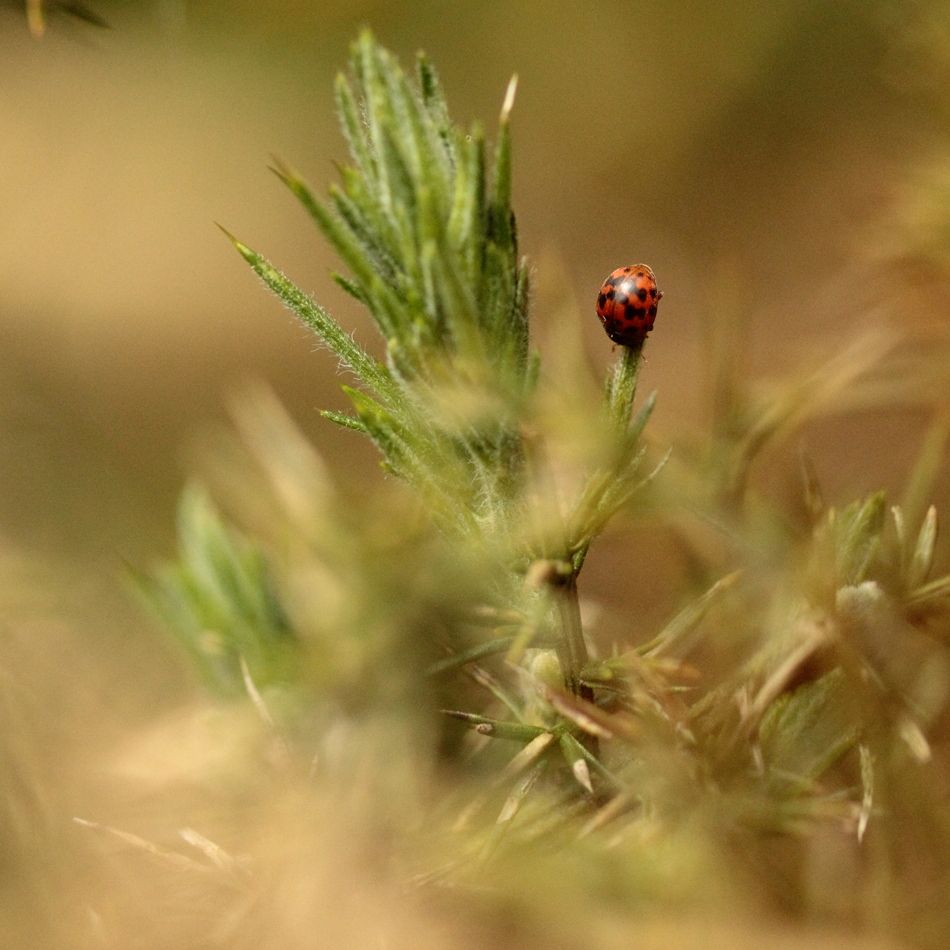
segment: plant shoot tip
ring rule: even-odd
[[[502,125],[507,124],[511,112],[513,107],[518,84],[518,74],[513,74],[508,84],[500,115],[500,121]]]

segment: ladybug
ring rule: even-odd
[[[663,295],[658,289],[652,268],[644,264],[635,264],[616,269],[604,281],[597,298],[597,314],[609,338],[616,343],[629,347],[641,346],[653,326],[658,304]]]

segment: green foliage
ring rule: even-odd
[[[777,834],[790,850],[828,835],[855,849],[866,832],[887,835],[877,796],[903,788],[905,761],[927,762],[929,725],[945,713],[950,580],[931,576],[938,556],[936,511],[922,504],[937,466],[931,438],[903,506],[889,507],[881,491],[842,507],[826,507],[817,477],[806,460],[803,517],[793,528],[753,488],[753,462],[804,422],[867,392],[891,344],[875,336],[765,392],[753,392],[731,364],[716,368],[717,412],[710,445],[664,454],[644,437],[656,394],[635,407],[641,352],[622,348],[595,405],[585,405],[582,378],[546,379],[528,345],[528,265],[519,258],[511,195],[510,85],[493,150],[477,126],[465,132],[452,125],[436,72],[420,57],[415,84],[368,33],[354,46],[350,77],[337,81],[337,108],[352,159],[325,202],[283,164],[276,173],[303,205],[347,269],[337,280],[372,316],[386,351],[382,362],[358,345],[331,315],[246,244],[231,240],[265,284],[319,336],[357,383],[344,388],[354,414],[324,413],[333,422],[370,438],[398,481],[355,501],[329,483],[303,439],[266,397],[245,407],[237,421],[266,482],[243,491],[249,511],[264,505],[260,547],[221,521],[202,494],[189,492],[182,505],[179,561],[141,583],[211,681],[235,692],[245,662],[253,684],[289,680],[334,701],[314,700],[307,740],[319,746],[345,708],[350,737],[344,755],[360,760],[360,735],[400,734],[406,770],[452,763],[446,793],[420,795],[414,819],[389,816],[397,836],[413,825],[404,854],[422,879],[482,890],[488,866],[508,884],[507,899],[533,901],[554,913],[559,877],[595,902],[612,888],[633,904],[659,879],[693,897],[724,864],[747,885]],[[592,544],[618,512],[629,512],[661,471],[650,493],[654,518],[673,536],[692,572],[656,633],[594,654],[579,608],[578,578]],[[545,408],[564,387],[583,414],[565,423]],[[531,894],[516,872],[526,854],[552,890]],[[395,766],[383,756],[364,769],[385,789]],[[637,551],[631,577],[651,583],[651,551]],[[786,879],[756,884],[784,907]],[[208,630],[221,650],[208,654]],[[385,825],[377,806],[370,824]]]
[[[842,510],[830,509],[817,529],[811,568],[813,575],[812,581],[815,591],[824,591],[820,597],[826,604],[833,603],[836,590],[843,586],[859,584],[865,580],[881,545],[881,536],[885,525],[886,503],[884,493],[878,493],[863,501],[852,503]]]
[[[805,790],[824,775],[837,759],[855,745],[859,737],[858,717],[849,683],[842,670],[836,669],[815,680],[779,697],[768,709],[759,727],[759,734],[764,760],[770,773],[782,782],[789,782]]]
[[[381,394],[393,393],[393,382],[383,367],[357,346],[345,332],[324,309],[315,303],[269,263],[236,239],[225,230],[234,245],[265,283],[299,318],[306,325],[316,333],[336,355],[344,366],[352,371],[366,384]]]
[[[223,520],[204,490],[192,485],[184,494],[180,502],[178,520],[179,558],[150,575],[133,575],[139,592],[180,639],[209,686],[227,696],[244,693],[242,660],[256,683],[265,685],[294,675],[294,667],[298,663],[297,644],[275,590],[273,577],[261,548]]]
[[[341,286],[368,309],[385,343],[386,367],[381,366],[357,346],[333,318],[254,251],[232,237],[233,243],[267,285],[316,333],[366,389],[344,388],[355,409],[356,419],[329,412],[328,419],[369,434],[384,457],[386,468],[411,482],[442,515],[443,523],[470,528],[463,510],[479,520],[501,521],[510,503],[522,462],[523,448],[517,432],[518,418],[534,384],[528,348],[528,267],[518,256],[515,221],[511,206],[511,154],[509,120],[514,83],[505,102],[491,161],[479,126],[466,132],[451,124],[438,77],[428,60],[419,59],[417,83],[411,82],[393,58],[366,32],[355,46],[351,62],[352,78],[340,77],[336,88],[338,112],[353,164],[341,169],[341,182],[323,202],[293,170],[281,164],[273,170],[307,210],[350,273],[336,276]]]

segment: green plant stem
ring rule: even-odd
[[[611,418],[620,429],[625,430],[629,422],[635,397],[643,345],[635,347],[621,347],[621,352],[614,368],[614,372],[609,384],[608,405]]]
[[[567,580],[554,588],[560,620],[561,638],[557,653],[564,677],[565,685],[571,693],[587,702],[594,703],[594,692],[591,686],[581,681],[581,673],[590,660],[582,626],[578,598],[576,573],[572,573]],[[585,736],[583,740],[585,747],[595,756],[598,752],[598,742],[594,736]]]
[[[612,372],[608,373],[605,383],[605,412],[609,423],[613,430],[617,453],[612,464],[592,474],[578,507],[581,522],[586,528],[580,531],[577,543],[570,549],[570,559],[575,575],[580,572],[592,541],[609,516],[605,517],[600,524],[590,522],[591,517],[596,518],[596,510],[610,487],[618,478],[632,458],[644,426],[652,411],[655,393],[650,396],[631,426],[631,417],[636,394],[643,344],[636,347],[622,347]]]
[[[581,674],[589,659],[580,616],[577,588],[577,576],[589,545],[589,540],[571,560],[573,570],[566,579],[561,579],[554,589],[560,617],[561,639],[557,651],[567,689],[574,695],[588,702],[594,702],[594,691],[590,686],[581,682]],[[635,397],[643,344],[635,347],[623,347],[607,385],[607,407],[611,421],[626,440]],[[591,751],[596,753],[596,740],[592,739]]]
[[[555,588],[555,594],[560,617],[561,635],[561,647],[558,651],[562,666],[566,686],[575,695],[589,701],[593,700],[593,692],[591,688],[581,683],[581,673],[589,658],[581,622],[577,592],[576,575],[572,574],[566,582]]]

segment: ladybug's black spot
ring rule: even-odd
[[[657,307],[654,303],[649,309],[649,315],[652,319],[657,315]]]
[[[650,296],[653,298],[657,298],[658,292],[656,287],[655,286],[650,289]]]
[[[597,302],[599,309],[603,309],[607,298],[607,296],[605,293],[601,292],[598,297]]]
[[[642,301],[646,300],[647,296],[647,289],[642,287],[637,290],[637,294],[638,298]]]
[[[622,307],[626,305],[628,300],[626,294],[621,293],[617,292],[614,297],[617,306]]]
[[[626,316],[628,320],[637,320],[641,319],[643,315],[643,311],[642,309],[631,304],[627,304],[625,310]]]

